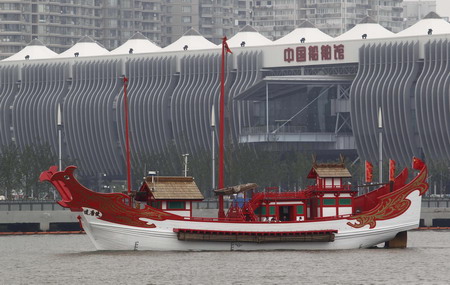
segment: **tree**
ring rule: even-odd
[[[430,194],[433,186],[437,184],[437,190],[435,194],[442,195],[440,196],[447,194],[447,186],[450,182],[450,160],[440,159],[442,160],[431,160],[428,165],[430,181],[429,180],[430,188]]]
[[[51,166],[54,165],[57,160],[56,156],[53,152],[50,145],[46,143],[42,144],[37,143],[37,144],[28,145],[24,147],[23,151],[19,153],[18,171],[20,175],[19,179],[20,183],[20,187],[24,190],[26,197],[33,198],[38,198],[40,194],[45,192],[46,195],[49,189],[48,185],[43,183],[39,183],[39,177],[41,172],[47,169]]]
[[[5,195],[7,199],[12,199],[12,190],[16,188],[20,180],[18,175],[19,171],[18,167],[19,159],[19,150],[15,145],[11,144],[3,148],[3,152],[0,155],[0,187],[2,188]]]

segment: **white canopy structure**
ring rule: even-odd
[[[2,60],[3,61],[12,61],[27,60],[46,59],[55,58],[58,54],[46,47],[40,40],[36,39],[34,39],[24,48],[20,51],[13,55],[7,58]]]
[[[117,55],[122,54],[128,54],[147,53],[161,51],[162,48],[158,46],[152,42],[147,38],[139,32],[138,32],[132,36],[129,40],[120,46],[110,52],[110,54],[113,54]]]
[[[229,47],[243,47],[260,46],[264,46],[271,45],[274,43],[269,39],[268,39],[259,33],[256,29],[249,25],[246,25],[235,35],[231,38],[227,40],[227,42]],[[218,45],[221,46],[221,44]]]
[[[404,30],[396,34],[396,36],[420,36],[429,34],[430,35],[446,34],[450,34],[450,23],[449,23],[443,19],[437,14],[432,11],[421,20],[415,24]]]
[[[337,40],[345,40],[366,39],[370,39],[389,38],[395,36],[395,34],[383,27],[371,18],[367,16],[358,24],[351,29],[346,32],[335,38]]]
[[[94,40],[90,37],[88,36],[84,36],[86,37],[81,38],[76,44],[67,50],[57,56],[60,58],[79,57],[83,57],[96,56],[105,55],[109,54],[109,51],[100,45]]]
[[[187,51],[192,50],[215,49],[219,48],[215,44],[209,41],[205,38],[197,31],[192,28],[187,31],[184,35],[177,40],[171,44],[163,48],[162,51],[181,51],[185,50]]]
[[[276,44],[288,44],[301,43],[302,41],[306,43],[317,42],[324,42],[332,40],[333,38],[327,34],[315,27],[312,23],[308,21],[304,21],[300,26],[288,34],[274,42]]]

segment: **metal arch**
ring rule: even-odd
[[[62,114],[64,125],[64,130],[67,140],[67,149],[69,154],[72,159],[80,159],[80,153],[79,149],[78,138],[81,138],[83,133],[84,128],[79,128],[75,125],[79,106],[78,102],[78,98],[81,93],[81,89],[82,85],[81,82],[80,69],[84,66],[81,66],[77,63],[71,63],[70,69],[73,75],[72,78],[71,88],[65,97],[63,106],[62,107]],[[81,173],[84,174],[89,173],[88,169],[80,169]]]
[[[245,102],[232,100],[241,92],[258,82],[262,76],[260,69],[261,63],[260,53],[256,52],[246,52],[239,55],[237,59],[238,64],[238,68],[235,79],[229,93],[231,102],[230,103],[231,111],[231,117],[230,121],[232,128],[231,136],[232,136],[234,142],[238,142],[238,137],[242,126],[251,125],[251,113],[250,102]]]
[[[432,88],[432,95],[430,96],[434,106],[436,106],[436,112],[432,114],[433,118],[433,124],[435,128],[435,136],[437,149],[436,153],[443,154],[447,157],[450,157],[448,150],[448,146],[449,142],[446,138],[445,134],[446,130],[445,128],[445,124],[442,119],[449,110],[450,109],[445,110],[445,106],[442,99],[444,95],[445,96],[443,92],[440,92],[442,83],[444,78],[448,76],[448,63],[447,56],[448,48],[446,42],[441,40],[436,43],[436,50],[435,61],[437,65],[436,68],[436,74],[433,81]]]
[[[427,105],[429,106],[428,110],[427,119],[428,124],[427,124],[430,141],[427,147],[431,147],[430,153],[438,153],[438,143],[436,140],[436,126],[439,122],[436,119],[434,114],[438,112],[438,107],[435,102],[435,97],[436,95],[433,91],[433,86],[435,82],[435,79],[438,73],[439,68],[439,64],[436,60],[440,57],[438,55],[440,50],[438,44],[434,41],[430,43],[429,50],[430,56],[429,61],[425,63],[429,66],[429,76],[424,85],[424,89],[427,94]],[[436,157],[433,154],[432,157]]]
[[[0,68],[0,134],[0,145],[6,146],[12,143],[12,135],[11,131],[12,123],[11,119],[12,117],[12,111],[10,107],[14,101],[15,95],[19,92],[18,83],[18,76],[19,70],[18,66],[9,66]],[[1,148],[0,151],[1,154]]]
[[[365,149],[364,138],[364,129],[362,121],[362,116],[363,112],[360,111],[364,103],[365,96],[364,96],[362,91],[364,80],[369,72],[368,61],[369,56],[367,51],[368,47],[364,44],[359,50],[359,65],[358,72],[351,86],[349,95],[350,99],[350,107],[351,109],[350,116],[353,128],[353,132],[355,137],[355,144],[357,145],[358,153],[363,159],[368,160],[367,150]]]
[[[412,92],[415,78],[417,78],[419,69],[418,59],[419,55],[418,42],[416,41],[409,42],[411,43],[406,42],[399,45],[402,53],[402,59],[407,68],[406,71],[400,74],[399,85],[400,85],[399,89],[400,91],[398,95],[400,100],[398,105],[399,107],[398,111],[399,115],[398,120],[394,121],[394,129],[399,128],[403,135],[397,138],[404,147],[403,157],[401,159],[393,154],[392,157],[400,161],[405,165],[409,164],[412,156],[419,156],[418,150],[418,146],[416,142],[414,131],[415,125],[413,114],[414,110],[414,105],[412,102]],[[401,148],[400,143],[397,147]]]
[[[372,150],[377,149],[377,144],[378,140],[376,135],[377,125],[373,122],[376,122],[376,115],[377,111],[376,101],[375,97],[372,92],[375,79],[378,75],[379,70],[376,66],[377,57],[379,52],[377,44],[374,47],[368,48],[369,61],[368,63],[370,70],[369,75],[364,81],[362,93],[364,94],[364,98],[365,104],[361,104],[361,110],[360,110],[362,117],[361,121],[363,124],[362,128],[364,141],[363,142],[364,147],[366,150],[366,157],[371,161],[376,161],[376,156]],[[372,110],[374,107],[375,104],[375,111]],[[373,112],[375,112],[375,121],[374,116]]]
[[[25,98],[32,89],[33,83],[33,72],[29,72],[30,67],[29,65],[24,67],[20,70],[21,74],[22,82],[21,87],[19,91],[15,97],[12,106],[13,106],[12,111],[12,122],[13,136],[15,140],[18,147],[22,149],[26,145],[26,141],[23,140],[24,136],[23,137],[22,133],[27,126],[28,125],[22,126],[23,122],[29,120],[26,118],[20,119],[22,112],[20,112],[26,102]]]
[[[444,44],[445,46],[444,50],[445,52],[446,69],[443,74],[441,81],[441,106],[443,109],[443,122],[442,127],[444,135],[444,140],[448,142],[450,141],[450,96],[447,94],[450,94],[450,41],[446,40]],[[447,158],[450,158],[450,144],[445,145],[446,150]]]
[[[175,57],[169,57],[164,60],[164,72],[159,79],[163,81],[160,90],[158,104],[158,114],[162,114],[158,117],[160,121],[158,130],[161,135],[159,135],[161,146],[167,147],[169,143],[173,142],[174,136],[172,129],[172,125],[169,107],[172,94],[176,81],[174,74],[176,65]]]
[[[417,81],[416,94],[417,120],[419,136],[422,143],[423,149],[426,156],[432,158],[435,150],[432,146],[433,142],[433,138],[431,132],[430,120],[429,116],[433,110],[433,106],[428,98],[427,89],[428,81],[432,80],[431,75],[434,69],[433,62],[433,55],[431,45],[433,43],[429,42],[425,44],[425,49],[424,66],[422,72]]]

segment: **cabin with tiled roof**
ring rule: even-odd
[[[346,185],[343,180],[352,177],[345,165],[343,161],[339,163],[314,163],[307,177],[316,180],[316,185],[311,188],[313,194],[310,203],[310,217],[330,217],[346,215],[353,213],[353,198],[357,193],[351,189],[350,185]]]
[[[171,213],[186,217],[192,217],[192,202],[201,201],[205,198],[197,186],[193,178],[194,177],[180,177],[158,176],[147,176],[136,196],[141,201],[146,201],[148,205]]]

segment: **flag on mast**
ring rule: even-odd
[[[228,45],[226,41],[227,41],[227,37],[225,36],[223,39],[222,43],[227,54],[228,53],[232,53],[232,52]]]
[[[365,161],[365,179],[366,183],[369,183],[373,181],[373,165],[369,161]]]
[[[394,181],[395,177],[395,163],[396,165],[395,161],[390,159],[389,162],[389,181]]]

